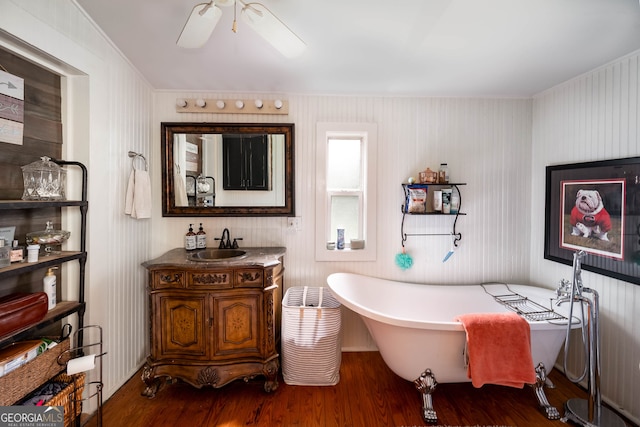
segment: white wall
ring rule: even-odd
[[[302,231],[287,232],[285,218],[202,218],[205,229],[213,238],[226,227],[247,246],[280,245],[287,246],[285,285],[323,285],[327,275],[340,270],[416,282],[452,284],[473,283],[492,280],[533,283],[550,287],[569,274],[566,266],[542,260],[544,200],[544,168],[547,164],[638,155],[637,116],[638,68],[635,56],[542,94],[533,101],[517,99],[466,99],[288,95],[290,116],[180,115],[175,112],[175,97],[191,98],[217,95],[208,93],[154,92],[71,1],[29,0],[0,0],[0,41],[2,45],[66,74],[70,93],[65,134],[68,158],[84,162],[90,169],[89,208],[88,323],[98,323],[105,327],[105,394],[106,398],[134,373],[148,351],[144,270],[139,263],[181,245],[189,222],[200,222],[199,218],[162,218],[160,205],[160,121],[203,121],[290,122],[296,124],[296,213],[302,220]],[[376,262],[356,263],[317,262],[313,259],[315,139],[316,122],[375,122],[378,126],[378,250]],[[436,168],[442,161],[449,164],[452,180],[469,184],[462,188],[462,210],[468,214],[457,221],[463,240],[455,255],[444,265],[441,259],[451,246],[448,237],[410,237],[406,245],[416,264],[405,272],[394,265],[394,255],[401,250],[400,232],[402,193],[400,184],[427,167]],[[630,396],[638,394],[638,331],[630,323],[637,318],[639,287],[587,273],[584,280],[603,294],[603,331],[606,363],[603,375],[603,393],[637,417],[640,411]],[[125,186],[130,167],[127,150],[138,151],[148,156],[152,180],[154,205],[152,220],[137,221],[122,215]],[[371,349],[375,347],[360,320],[346,313],[344,346],[349,349]],[[406,222],[417,232],[448,232],[453,220],[447,217],[410,218]],[[593,100],[587,111],[597,116],[598,131],[578,120],[580,108],[575,94],[608,94],[608,98]],[[229,98],[247,98],[257,94],[222,94]],[[272,94],[259,94],[266,100]]]
[[[640,53],[635,53],[538,95],[534,98],[531,203],[533,209],[531,233],[531,281],[542,286],[555,286],[561,278],[571,279],[571,267],[543,259],[544,247],[544,227],[545,167],[549,165],[640,156]],[[640,418],[640,304],[640,286],[585,271],[582,276],[585,286],[595,289],[600,294],[600,308],[602,351],[601,390],[604,397],[619,407],[637,422]],[[570,369],[575,375],[582,366],[578,356],[580,349],[572,345]]]
[[[321,96],[289,95],[289,116],[277,116],[176,113],[175,98],[250,98],[253,94],[230,94],[157,92],[154,140],[160,141],[160,121],[295,122],[296,216],[301,217],[302,229],[297,232],[286,231],[286,218],[162,218],[160,200],[154,200],[153,230],[164,230],[151,235],[153,256],[158,256],[168,249],[181,246],[190,222],[203,222],[206,233],[218,237],[226,226],[230,228],[232,237],[243,237],[242,246],[278,245],[287,246],[285,286],[324,285],[328,274],[340,271],[355,272],[406,281],[449,284],[476,283],[493,280],[519,282],[527,282],[529,266],[530,200],[529,196],[531,137],[531,100],[441,99]],[[376,122],[378,126],[378,249],[376,262],[316,262],[314,258],[315,184],[315,142],[317,122],[360,122]],[[401,250],[401,206],[403,199],[401,184],[407,177],[427,168],[437,169],[441,162],[448,162],[452,181],[469,183],[462,188],[462,211],[469,214],[458,219],[457,229],[462,235],[462,241],[455,255],[446,264],[441,261],[452,243],[449,237],[410,237],[405,246],[414,259],[414,267],[404,272],[394,264],[395,255]],[[343,345],[347,349],[375,349],[360,319],[347,313]],[[453,217],[408,217],[405,231],[449,233],[453,223]],[[160,164],[160,143],[153,147],[153,163]],[[160,183],[160,172],[156,167],[152,180]]]
[[[123,215],[124,195],[131,162],[127,155],[128,149],[150,155],[153,98],[151,88],[84,15],[72,1],[24,0],[0,0],[0,43],[4,47],[62,75],[63,98],[64,144],[65,159],[83,162],[89,170],[88,249],[86,296],[88,306],[85,324],[98,324],[104,328],[104,345],[108,354],[104,359],[105,398],[109,396],[137,370],[147,354],[147,306],[145,290],[146,276],[139,263],[149,258],[150,220],[137,221]],[[72,192],[79,188],[76,174],[75,179],[69,178],[68,186]],[[73,230],[73,217],[66,223]],[[92,342],[93,337],[85,337],[85,343]],[[71,239],[78,239],[75,231]]]

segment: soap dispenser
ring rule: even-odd
[[[48,311],[56,307],[57,300],[56,283],[57,279],[55,275],[53,270],[58,268],[56,267],[52,267],[47,270],[45,277],[44,275],[43,284],[43,291],[47,294],[48,300]]]
[[[196,235],[196,245],[197,249],[205,249],[206,247],[206,234],[204,230],[203,229],[202,223],[200,223],[199,230]]]
[[[193,224],[189,224],[189,230],[185,236],[185,248],[187,251],[191,251],[196,249],[196,235],[193,231]]]

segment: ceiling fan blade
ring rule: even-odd
[[[177,45],[184,48],[198,48],[204,45],[211,35],[222,14],[221,9],[214,5],[213,2],[199,4],[194,7],[177,41]]]
[[[282,54],[286,57],[291,58],[301,55],[306,48],[306,44],[278,18],[262,4],[258,3],[246,3],[242,9],[241,14],[245,22],[254,30]]]

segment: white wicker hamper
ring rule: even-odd
[[[282,332],[281,336],[282,354],[282,372],[285,383],[292,385],[302,385],[315,386],[334,385],[339,382],[339,373],[341,362],[341,317],[340,304],[333,296],[328,288],[303,286],[289,288],[285,294],[282,305]]]

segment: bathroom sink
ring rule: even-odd
[[[204,249],[189,255],[189,259],[196,261],[200,261],[205,262],[227,260],[241,258],[246,256],[246,251],[241,250],[237,249]]]

